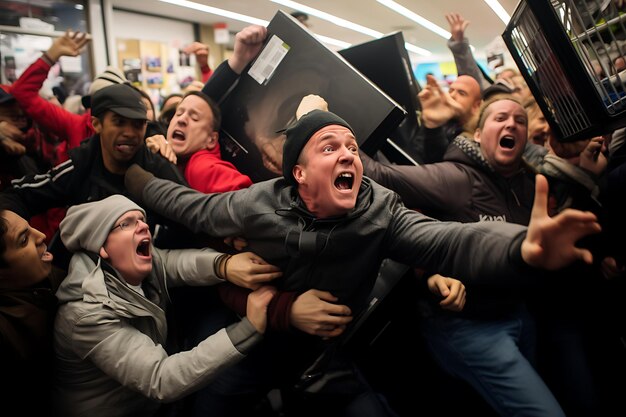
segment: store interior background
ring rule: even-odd
[[[488,5],[491,1],[475,0],[464,2],[441,0],[434,2],[400,0],[396,2],[369,0],[302,0],[298,3],[280,0],[224,0],[195,2],[174,0],[88,0],[84,1],[58,0],[30,0],[8,1],[1,0],[0,5],[0,57],[2,69],[0,82],[6,84],[11,82],[50,45],[53,39],[69,29],[89,32],[94,37],[84,54],[75,58],[64,57],[51,73],[47,84],[49,88],[61,83],[69,94],[85,94],[92,78],[110,65],[123,69],[129,79],[149,93],[158,109],[161,98],[173,92],[178,92],[199,75],[194,56],[182,53],[182,48],[197,40],[210,46],[209,64],[214,68],[231,54],[235,33],[251,23],[267,24],[279,9],[288,13],[303,9],[308,12],[310,29],[331,49],[336,50],[364,42],[395,31],[402,31],[415,75],[420,84],[424,83],[426,73],[432,73],[445,85],[456,77],[456,68],[446,44],[449,28],[445,13],[457,12],[470,21],[466,34],[472,44],[478,63],[489,74],[495,74],[494,62],[504,66],[515,65],[499,35],[505,29],[507,18],[515,9],[517,0],[500,0],[501,11],[499,15]],[[429,29],[411,19],[410,14],[395,11],[381,3],[395,3],[408,8],[436,26]],[[332,22],[309,11],[306,7],[313,7],[320,11],[348,21]],[[206,12],[207,9],[227,16]],[[357,26],[347,28],[351,22]]]

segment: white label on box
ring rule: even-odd
[[[280,63],[286,55],[290,48],[287,44],[282,41],[278,36],[273,35],[260,55],[250,69],[248,73],[252,78],[262,85],[267,83]]]

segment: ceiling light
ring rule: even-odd
[[[271,0],[271,1],[294,9],[330,22],[339,26],[359,32],[375,38],[379,38],[385,35],[381,32],[379,32],[361,25],[351,22],[347,20],[296,2],[289,0]],[[406,43],[405,46],[407,50],[424,56],[429,56],[433,54],[429,51],[412,44]]]
[[[410,19],[429,30],[439,35],[447,40],[451,37],[451,33],[447,31],[430,21],[415,13],[403,6],[391,0],[376,0],[380,3],[385,6]]]
[[[271,0],[272,2],[277,3],[320,18],[342,27],[349,29],[377,38],[382,37],[383,33],[374,30],[333,15],[293,1],[287,0]]]
[[[337,46],[341,48],[346,48],[351,46],[353,44],[351,44],[347,42],[328,37],[321,35],[315,34],[313,35],[321,41],[327,44]]]
[[[429,56],[433,54],[429,51],[412,44],[405,42],[405,47],[407,51],[413,52],[424,56]]]
[[[510,16],[503,7],[497,0],[484,0],[485,2],[496,14],[504,23],[507,26],[510,20]]]
[[[213,14],[240,21],[263,26],[267,26],[269,22],[268,21],[245,15],[209,6],[185,0],[159,0],[162,2],[168,3],[201,11],[208,13]]]

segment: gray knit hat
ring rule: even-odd
[[[312,135],[322,128],[329,125],[339,125],[347,128],[354,132],[350,125],[343,119],[331,112],[315,109],[305,114],[294,124],[285,130],[286,139],[283,148],[283,175],[287,182],[293,185],[297,184],[292,174],[293,168],[296,164],[302,150]]]
[[[124,214],[130,211],[137,210],[145,214],[144,210],[126,197],[116,194],[102,200],[73,206],[68,209],[65,217],[60,224],[60,234],[62,241],[68,250],[73,252],[83,250],[98,253],[103,246],[111,230],[119,218]]]
[[[130,84],[123,72],[119,69],[109,65],[105,70],[96,77],[91,84],[87,95],[83,96],[82,103],[85,108],[91,108],[91,96],[101,89],[112,85],[121,84]]]

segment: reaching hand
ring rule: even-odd
[[[164,135],[154,135],[146,139],[146,148],[150,149],[150,152],[155,153],[160,153],[162,157],[166,159],[175,165],[178,160],[176,153],[170,144],[167,140]]]
[[[311,289],[297,297],[292,305],[290,313],[290,323],[296,328],[306,333],[326,338],[339,336],[345,329],[347,325],[352,319],[350,308],[344,305],[334,304],[338,299],[329,292]]]
[[[430,128],[434,128],[442,126],[450,120],[459,116],[463,110],[462,106],[458,103],[447,93],[443,91],[433,76],[427,74],[427,83],[423,90],[418,95],[422,108],[422,119],[425,127]]]
[[[324,111],[328,111],[328,104],[321,96],[313,94],[309,94],[302,99],[296,111],[296,119],[298,120],[304,115],[313,110],[318,109]]]
[[[0,121],[0,141],[4,140],[9,139],[16,142],[23,142],[25,139],[25,134],[17,127],[11,123],[7,121]]]
[[[428,278],[427,283],[430,292],[443,298],[442,299],[439,304],[443,309],[455,312],[458,312],[463,310],[466,300],[466,292],[464,284],[458,280],[437,274],[436,274]]]
[[[470,22],[464,19],[460,14],[456,13],[451,13],[445,15],[450,27],[451,36],[452,40],[459,42],[464,39],[464,33],[468,26]]]
[[[0,147],[9,155],[16,156],[20,156],[26,154],[26,147],[20,143],[8,138],[4,139],[0,139]]]
[[[602,152],[603,143],[605,138],[601,137],[595,137],[590,140],[585,148],[580,154],[579,165],[582,168],[592,173],[597,176],[600,176],[608,166],[608,161],[606,157]]]
[[[235,73],[240,74],[249,63],[257,56],[261,49],[264,41],[267,35],[267,30],[265,27],[256,25],[251,25],[238,32],[235,38],[234,52],[228,60],[228,64]]]
[[[277,292],[275,288],[271,286],[262,286],[248,295],[247,301],[246,316],[251,323],[259,333],[263,334],[265,332],[267,325],[267,309],[271,300]]]
[[[177,162],[177,157],[174,151],[169,143],[163,135],[154,135],[145,139],[146,147],[153,153],[159,153],[166,159],[175,165]]]
[[[536,175],[535,197],[530,220],[526,237],[522,243],[521,252],[523,260],[531,266],[550,270],[554,270],[562,268],[577,260],[582,260],[590,265],[593,260],[592,253],[588,250],[575,247],[577,241],[590,234],[599,233],[601,229],[596,217],[593,213],[570,209],[565,210],[551,218],[548,214],[548,184],[546,178],[541,175]]]
[[[74,32],[68,29],[63,36],[56,39],[46,53],[50,59],[56,62],[62,56],[79,56],[84,46],[91,40],[91,36],[89,34],[82,32]]]
[[[282,273],[278,267],[269,264],[257,255],[251,252],[246,252],[234,255],[228,260],[226,271],[226,276],[228,281],[238,286],[255,290],[265,283],[282,276]]]

